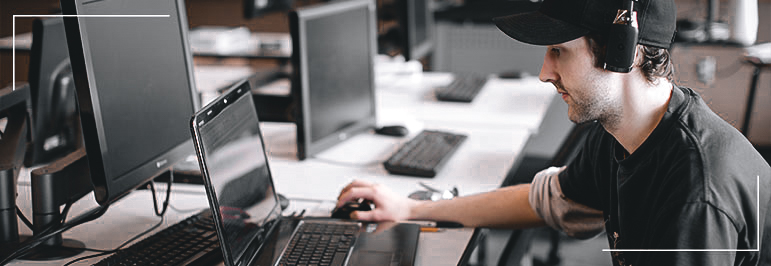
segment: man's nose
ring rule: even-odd
[[[558,75],[555,73],[554,69],[554,65],[552,61],[547,57],[549,56],[545,54],[543,62],[542,67],[539,74],[539,79],[543,82],[552,82],[558,79]]]

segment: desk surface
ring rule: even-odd
[[[435,188],[444,189],[458,188],[461,195],[474,194],[498,188],[516,156],[522,148],[526,139],[529,135],[529,131],[524,129],[511,131],[454,127],[427,126],[428,129],[436,129],[467,134],[468,137],[435,178],[420,178],[388,174],[381,164],[404,142],[408,141],[412,136],[397,138],[377,135],[370,133],[360,134],[317,155],[300,162],[296,158],[294,126],[275,123],[263,123],[266,148],[270,154],[269,161],[277,190],[291,198],[303,198],[319,200],[334,200],[342,188],[355,179],[362,179],[386,185],[405,197],[416,190],[422,189],[418,182],[423,182]]]
[[[111,206],[107,213],[98,219],[76,227],[64,233],[63,238],[81,241],[89,248],[110,249],[120,246],[123,242],[144,231],[161,221],[153,212],[151,192],[147,190],[138,190],[128,195]],[[416,265],[444,265],[455,264],[459,259],[473,231],[470,227],[433,233],[424,233],[420,235]],[[202,186],[182,184],[174,184],[170,207],[165,216],[162,226],[150,233],[157,232],[182,220],[208,206],[205,192]],[[321,216],[328,215],[329,211],[334,205],[334,201],[293,200],[285,214],[304,209],[309,216]],[[27,261],[17,260],[8,265],[62,265],[76,258],[95,253],[87,251],[71,258],[49,261]],[[19,206],[27,217],[31,216],[29,194],[29,183],[22,182],[19,187]],[[74,205],[69,217],[73,217],[89,209],[97,206],[93,194],[89,194]],[[104,256],[81,261],[72,265],[91,265],[101,260]],[[24,227],[20,232],[24,235],[30,235],[31,231]],[[159,191],[165,190],[165,185],[159,184]]]
[[[547,83],[540,82],[536,77],[529,77],[521,79],[502,79],[491,76],[479,93],[471,103],[444,102],[436,100],[433,90],[437,87],[449,84],[453,79],[453,75],[449,73],[426,72],[405,78],[398,76],[384,77],[378,76],[378,87],[376,96],[378,107],[378,121],[382,123],[404,121],[405,118],[427,123],[434,123],[444,125],[504,130],[515,129],[536,129],[540,123],[551,98],[556,92],[553,86]]]
[[[442,103],[432,100],[429,94],[431,86],[450,81],[450,75],[438,73],[421,74],[419,82],[399,82],[416,86],[382,87],[378,89],[378,119],[381,124],[399,123],[407,125],[411,132],[410,136],[402,138],[388,137],[367,133],[358,135],[312,158],[302,161],[296,159],[295,129],[293,124],[277,123],[262,123],[270,165],[277,190],[293,200],[287,212],[305,209],[309,215],[328,215],[340,190],[353,179],[364,179],[383,184],[405,196],[421,188],[419,181],[440,189],[458,188],[461,195],[474,194],[498,188],[528,136],[537,126],[554,91],[535,80],[490,80],[473,104]],[[397,147],[422,129],[435,129],[464,133],[470,136],[437,176],[431,179],[389,175],[381,164]],[[103,217],[65,232],[64,237],[82,241],[90,248],[111,249],[158,222],[153,213],[151,194],[140,189],[115,203]],[[421,234],[418,247],[417,265],[455,265],[461,257],[473,233],[471,227]],[[170,208],[162,227],[169,226],[208,206],[202,186],[175,184]],[[18,202],[25,215],[30,216],[29,177],[21,175]],[[92,194],[74,204],[70,218],[96,205]],[[72,259],[42,262],[16,261],[13,265],[29,264],[60,265]],[[77,265],[98,262],[98,258]],[[22,228],[22,234],[30,234],[29,230]]]

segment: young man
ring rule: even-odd
[[[497,227],[520,228],[549,225],[577,238],[587,238],[606,231],[611,249],[649,249],[645,251],[610,252],[615,265],[771,265],[769,253],[771,245],[771,167],[739,132],[712,112],[693,90],[673,85],[668,49],[674,36],[675,10],[673,0],[640,0],[634,2],[639,30],[632,69],[627,73],[612,72],[604,68],[606,46],[611,38],[610,27],[624,1],[608,0],[545,0],[538,12],[496,18],[495,22],[504,33],[522,42],[546,46],[546,53],[539,79],[553,84],[569,107],[568,116],[575,123],[593,123],[588,131],[586,143],[576,159],[564,167],[547,169],[537,174],[532,183],[502,188],[491,192],[435,202],[420,202],[397,196],[387,188],[364,181],[354,181],[342,190],[338,204],[359,199],[371,199],[376,207],[373,211],[352,213],[353,218],[364,220],[404,220],[413,219],[455,221],[471,227]],[[688,249],[693,251],[650,251],[650,249]]]

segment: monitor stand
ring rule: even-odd
[[[73,203],[94,190],[91,182],[86,153],[83,147],[74,152],[46,166],[31,171],[31,179],[33,219],[33,234],[36,235],[50,226],[61,226],[64,219],[60,206],[69,203]],[[86,245],[79,241],[70,239],[64,239],[60,233],[51,237],[30,251],[27,255],[22,257],[23,260],[53,260],[71,257],[83,252]],[[23,239],[20,243],[24,243]]]
[[[47,165],[31,171],[31,190],[33,210],[32,226],[33,236],[19,236],[16,200],[17,190],[17,178],[23,164],[28,140],[30,140],[29,120],[29,86],[13,90],[0,90],[0,106],[8,106],[0,111],[0,117],[7,118],[7,122],[0,139],[0,259],[9,255],[26,246],[26,242],[51,226],[61,226],[64,219],[59,206],[69,203],[73,203],[93,190],[90,177],[85,149],[82,147],[74,152]],[[60,232],[47,239],[39,245],[28,251],[25,260],[52,260],[70,257],[83,252],[86,245],[76,240],[63,239]],[[27,105],[22,104],[25,98],[18,95],[26,93]]]
[[[5,121],[4,126],[0,130],[0,254],[6,245],[19,242],[18,221],[16,213],[17,180],[26,151],[26,144],[30,137],[29,122],[29,110],[31,109],[30,90],[27,83],[16,88],[7,87],[0,90],[0,119]]]

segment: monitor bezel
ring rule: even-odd
[[[398,0],[399,20],[399,24],[402,34],[402,53],[406,61],[407,60],[418,60],[429,55],[432,51],[434,47],[434,19],[430,4],[427,0]],[[417,41],[415,36],[417,27],[416,22],[416,10],[414,8],[418,1],[424,1],[426,5],[425,11],[426,23],[426,39],[421,42]]]
[[[297,156],[299,160],[303,160],[321,152],[355,135],[374,128],[376,124],[377,112],[375,94],[374,58],[377,52],[376,31],[376,6],[374,0],[353,0],[349,1],[332,2],[295,10],[290,13],[290,33],[292,37],[293,51],[291,59],[294,70],[292,76],[291,90],[295,100],[296,106],[297,148]],[[332,134],[325,136],[314,142],[311,138],[311,122],[309,118],[312,112],[309,97],[309,79],[307,61],[307,39],[301,36],[306,36],[306,21],[322,17],[332,16],[352,10],[364,8],[368,10],[370,57],[369,72],[371,77],[370,82],[372,112],[370,116],[360,120]]]
[[[127,172],[115,177],[108,176],[104,163],[106,154],[102,152],[106,146],[101,111],[95,81],[91,79],[93,75],[91,54],[80,38],[87,38],[86,32],[80,32],[81,17],[65,17],[64,21],[73,75],[77,92],[78,106],[85,147],[87,153],[90,174],[94,187],[94,194],[97,202],[102,206],[107,205],[121,198],[140,186],[149,182],[154,178],[168,170],[176,163],[184,159],[195,151],[189,138]],[[188,41],[188,25],[184,0],[172,0],[175,6],[182,42],[181,47],[185,56],[184,60],[187,71],[189,90],[192,109],[190,113],[194,113],[200,105],[197,97],[193,71],[192,55]],[[78,10],[80,3],[89,0],[61,0],[62,11],[66,15],[76,15],[83,12]],[[92,14],[96,15],[109,15],[107,14]]]

